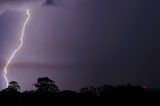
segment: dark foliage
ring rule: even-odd
[[[55,83],[55,82],[48,78],[49,77],[46,77],[42,78],[38,78],[36,84],[34,84],[37,89],[36,90],[20,92],[20,87],[17,82],[14,81],[10,82],[8,88],[5,89],[0,92],[0,97],[1,103],[10,104],[59,104],[91,104],[89,105],[96,104],[155,104],[160,103],[159,98],[160,100],[160,91],[158,90],[147,89],[140,86],[133,86],[130,84],[117,86],[105,85],[98,87],[91,87],[93,86],[81,88],[79,92],[77,92],[68,90],[60,91],[58,87]]]
[[[55,82],[51,80],[47,77],[43,77],[45,78],[39,78],[37,79],[37,83],[35,84],[35,88],[36,87],[38,92],[59,92],[59,88],[58,87],[55,83]]]

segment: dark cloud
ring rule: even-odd
[[[42,63],[37,63],[31,62],[33,63],[15,63],[10,65],[10,68],[13,69],[25,69],[23,68],[28,69],[43,69],[44,68],[48,70],[63,69],[68,69],[75,68],[86,65],[84,64],[68,64],[70,63],[64,64],[56,64]],[[0,68],[3,68],[4,66],[5,65],[1,63],[0,66]]]
[[[43,5],[54,5],[55,0],[0,0],[0,14],[7,10],[12,11],[23,11],[27,9],[33,9],[39,7]]]
[[[54,5],[54,0],[46,0],[45,5]]]

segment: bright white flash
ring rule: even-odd
[[[26,9],[28,10],[26,11],[27,17],[23,25],[22,32],[21,30],[20,39],[19,37],[20,42],[19,46],[14,50],[7,62],[4,68],[4,76],[6,83],[6,89],[8,86],[8,82],[9,84],[8,80],[7,75],[6,77],[8,67],[11,62],[15,56],[18,51],[20,50],[23,45],[23,39],[26,27],[27,24],[30,18],[30,9]]]

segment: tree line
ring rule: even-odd
[[[8,87],[0,92],[0,102],[2,103],[15,104],[71,104],[75,103],[82,104],[104,104],[102,103],[109,104],[117,104],[115,103],[122,104],[128,104],[133,103],[138,104],[155,103],[159,103],[160,96],[160,92],[148,92],[148,89],[145,88],[141,86],[134,86],[130,84],[116,86],[106,85],[101,86],[97,87],[89,86],[91,87],[86,87],[82,88],[78,91],[65,90],[61,91],[57,85],[56,86],[55,82],[47,77],[42,77],[44,78],[38,78],[36,83],[32,85],[36,86],[36,90],[33,90],[20,92],[20,87],[18,83],[19,82],[13,81],[10,82]]]

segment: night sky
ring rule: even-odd
[[[24,40],[24,44],[20,51],[16,55],[9,68],[7,76],[9,81],[16,80],[20,85],[22,90],[27,90],[35,88],[31,85],[35,83],[37,78],[46,76],[54,80],[61,90],[66,89],[77,90],[82,87],[91,85],[96,86],[107,84],[116,85],[129,83],[136,84],[148,87],[160,87],[160,33],[160,0],[61,0],[62,2],[55,6],[39,6],[31,11],[31,18],[26,28]],[[9,10],[0,15],[0,68],[1,72],[0,77],[1,88],[3,88],[4,79],[3,74],[3,69],[6,62],[10,55],[17,46],[19,34],[26,17],[25,11],[15,11]]]

